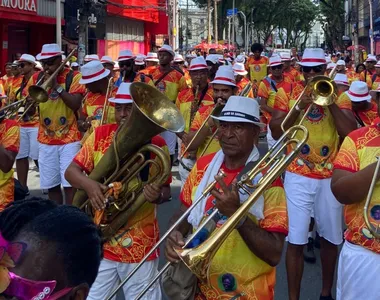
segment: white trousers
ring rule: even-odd
[[[16,161],[18,159],[22,159],[30,157],[30,158],[34,160],[38,160],[39,146],[39,144],[37,140],[38,134],[38,127],[21,127],[20,130],[20,148],[18,153],[16,157]]]
[[[122,280],[126,278],[129,273],[134,269],[137,264],[131,263],[122,263],[104,259],[100,263],[98,274],[96,279],[90,290],[87,300],[104,300],[115,290]],[[134,300],[157,273],[157,271],[159,260],[145,262],[141,268],[136,273],[123,287],[124,296],[126,300]],[[161,300],[162,295],[159,283],[159,279],[142,298],[144,300]],[[116,297],[112,298],[116,300]]]
[[[339,256],[339,261],[337,279],[337,300],[376,300],[380,298],[380,285],[378,282],[380,266],[380,255],[365,248],[346,241]]]

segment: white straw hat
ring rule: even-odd
[[[145,61],[149,61],[158,62],[159,60],[158,61],[158,57],[157,53],[153,52],[148,52],[147,57],[146,56]]]
[[[40,53],[36,56],[37,60],[46,60],[53,57],[60,56],[62,55],[63,51],[62,52],[58,44],[44,44],[42,48],[41,53]]]
[[[281,57],[277,55],[274,55],[270,57],[269,60],[269,65],[270,67],[275,66],[277,66],[283,64]]]
[[[80,84],[87,84],[95,82],[100,80],[106,77],[110,74],[110,70],[104,68],[104,67],[100,61],[98,61],[94,60],[89,62],[83,66],[82,65],[81,72],[82,76],[80,80],[79,81]]]
[[[99,61],[100,60],[98,55],[96,54],[89,54],[91,55],[86,55],[84,59],[85,62],[95,61]]]
[[[336,67],[336,63],[331,62],[331,64],[330,62],[327,66],[327,70],[332,69]]]
[[[245,59],[244,55],[241,55],[241,54],[237,56],[235,60],[235,63],[243,63],[244,64],[245,63]]]
[[[280,52],[281,61],[283,62],[287,61],[291,61],[291,57],[290,53],[286,52]]]
[[[371,101],[371,97],[368,91],[368,87],[366,83],[361,81],[353,81],[348,91],[346,92],[345,92],[352,102],[357,102],[366,101],[370,102]]]
[[[371,54],[368,54],[366,61],[367,62],[377,62],[376,56]]]
[[[160,52],[166,52],[170,53],[174,58],[175,54],[171,46],[165,44],[157,51]]]
[[[338,66],[345,66],[346,65],[344,60],[340,59],[336,62],[337,67]]]
[[[380,61],[378,61],[375,66],[375,68],[380,68]]]
[[[218,56],[215,54],[210,54],[206,56],[206,62],[209,61],[214,64],[217,64],[218,62]]]
[[[135,57],[132,52],[131,50],[121,50],[119,53],[118,62],[124,61],[132,59],[135,59]]]
[[[36,60],[34,56],[29,54],[24,54],[20,57],[19,62],[19,63],[24,61],[25,62],[26,62],[36,65]]]
[[[244,76],[249,73],[247,72],[243,63],[235,63],[233,66],[234,75],[236,75],[234,76],[240,75]]]
[[[115,65],[115,63],[110,56],[103,56],[101,59],[101,63],[104,64],[110,64]]]
[[[326,60],[323,49],[319,48],[306,48],[303,54],[301,62],[299,64],[302,66],[311,67],[326,64]]]
[[[347,75],[339,73],[337,73],[334,78],[334,82],[337,84],[341,85],[350,86],[349,84]]]
[[[72,64],[71,62],[71,67],[79,67],[79,64],[77,62],[73,62]]]
[[[134,65],[144,65],[145,63],[145,55],[141,54],[138,54],[135,59],[134,63],[136,64]]]
[[[232,66],[220,66],[216,73],[214,80],[210,83],[213,84],[219,84],[228,85],[236,87],[236,83],[234,73],[232,68],[230,67]]]
[[[36,61],[36,63],[35,68],[41,71],[43,70],[42,64],[38,61]]]
[[[174,62],[184,62],[184,59],[182,55],[180,54],[175,54],[174,58]]]
[[[208,65],[207,65],[206,61],[202,55],[191,60],[189,70],[190,71],[205,69],[208,69]]]
[[[133,100],[130,94],[130,89],[131,83],[127,83],[123,82],[124,83],[121,83],[116,93],[115,97],[109,98],[108,101],[113,103],[124,104],[128,104],[133,103]]]
[[[229,122],[236,122],[251,123],[256,125],[260,127],[264,127],[267,125],[260,122],[260,114],[259,105],[257,101],[251,98],[239,96],[231,96],[228,100],[220,115],[218,117],[212,116],[212,118],[220,121]]]

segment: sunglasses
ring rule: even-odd
[[[323,66],[319,65],[320,66],[312,66],[314,67],[304,66],[302,67],[302,71],[305,73],[309,73],[313,70],[314,73],[319,73],[323,71]]]
[[[57,58],[53,58],[55,59],[49,60],[41,61],[41,64],[44,65],[51,66],[55,64]]]
[[[22,63],[17,66],[20,68],[24,68],[26,66],[24,65],[26,64]]]
[[[282,68],[282,67],[281,63],[280,65],[272,66],[271,67],[272,70],[278,70]]]
[[[119,67],[131,67],[133,65],[133,61],[128,61],[126,62],[121,62],[119,63]]]

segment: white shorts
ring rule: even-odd
[[[39,144],[37,140],[38,134],[38,127],[20,127],[20,146],[19,151],[16,157],[16,160],[21,159],[27,158],[29,157],[34,160],[38,160],[39,151]]]
[[[314,216],[318,229],[319,235],[333,244],[338,245],[342,242],[342,210],[343,206],[338,202],[332,193],[330,185],[332,178],[324,179],[313,179],[290,172],[286,172],[284,186],[287,200],[287,204],[289,224],[289,231],[288,238],[290,243],[298,245],[303,245],[308,243],[308,232],[312,210],[314,207]]]
[[[63,145],[48,145],[39,143],[39,159],[40,183],[41,189],[49,189],[61,185],[64,187],[72,187],[66,179],[65,180],[64,174],[67,168],[73,160],[76,155],[80,149],[80,141]]]
[[[90,290],[87,300],[104,300],[115,290],[122,280],[126,278],[128,274],[132,271],[137,264],[131,263],[130,264],[111,261],[112,260],[103,259],[100,264],[98,274],[96,279]],[[123,287],[124,299],[132,300],[136,298],[138,295],[158,272],[157,269],[159,261],[157,258],[156,260],[145,262],[141,268],[136,273]],[[159,279],[147,292],[142,298],[146,300],[161,300],[161,291],[159,283]],[[112,298],[116,300],[116,297]]]
[[[170,156],[171,155],[175,154],[175,150],[177,139],[177,137],[175,133],[168,131],[164,131],[166,132],[162,132],[160,135],[165,141],[167,145],[169,152]]]
[[[182,166],[182,163],[184,164],[187,168],[192,169],[195,163],[195,160],[184,158],[183,158],[179,165],[179,173],[182,185],[183,186],[186,181],[188,176],[190,172]]]
[[[361,299],[370,300],[377,300],[380,296],[380,285],[376,283],[379,275],[380,255],[365,248],[346,241],[344,244],[339,257],[339,261],[337,279],[337,287],[336,300],[357,300]]]

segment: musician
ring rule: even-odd
[[[267,77],[267,72],[268,58],[265,56],[261,55],[264,49],[262,45],[259,43],[254,43],[251,47],[251,51],[253,52],[253,56],[252,57],[250,56],[246,64],[246,68],[249,73],[249,75],[251,82],[257,84],[255,85],[259,85],[262,79],[264,79],[266,75]]]
[[[88,92],[85,97],[81,113],[81,117],[78,124],[81,131],[86,132],[91,126],[93,121],[99,125],[102,118],[103,114],[107,113],[104,117],[104,123],[115,123],[115,119],[114,104],[107,105],[107,112],[103,112],[104,105],[107,100],[107,97],[112,97],[116,94],[117,88],[113,86],[113,82],[110,83],[110,71],[104,67],[100,61],[95,60],[88,63],[81,68],[81,73],[82,77],[79,82],[80,84],[85,85]]]
[[[157,89],[168,97],[171,101],[175,102],[177,98],[179,92],[187,88],[186,80],[182,73],[181,73],[176,69],[171,66],[171,62],[173,61],[175,53],[169,45],[163,45],[158,51],[159,65],[154,68],[150,73],[153,78],[153,82]],[[160,134],[165,140],[168,147],[172,162],[173,162],[174,158],[176,143],[176,135],[171,132],[167,131]]]
[[[18,100],[17,99],[16,93],[19,89],[21,85],[23,78],[23,77],[21,74],[21,70],[18,66],[18,61],[14,61],[12,65],[12,73],[13,75],[12,80],[9,85],[9,89],[8,94],[7,93],[9,103],[12,103]]]
[[[376,90],[380,85],[380,61],[378,61],[375,66],[375,73],[372,77],[372,90]]]
[[[102,254],[101,247],[101,238],[97,228],[89,217],[75,207],[63,205],[59,206],[51,200],[33,197],[26,200],[15,201],[0,214],[0,243],[2,250],[6,249],[10,258],[16,261],[16,266],[8,270],[3,265],[0,271],[2,288],[7,288],[4,292],[0,294],[0,299],[71,299],[82,300],[86,299],[88,292],[96,277]],[[3,252],[3,257],[7,257]]]
[[[334,82],[335,82],[338,88],[338,96],[339,96],[348,90],[350,86],[348,78],[346,74],[343,74],[337,73],[334,78]]]
[[[205,106],[199,109],[195,116],[191,126],[190,131],[186,138],[182,141],[187,145],[199,130],[197,137],[190,145],[189,151],[197,151],[197,160],[201,154],[205,155],[216,152],[220,149],[220,145],[217,139],[214,139],[210,142],[212,136],[216,129],[215,124],[212,118],[209,118],[207,125],[201,129],[201,127],[212,112],[216,105],[225,105],[230,97],[237,93],[237,88],[234,73],[230,66],[220,66],[212,83],[214,101],[215,105],[211,106]]]
[[[284,52],[280,52],[281,62],[282,60],[283,66],[283,75],[286,81],[290,83],[300,81],[301,79],[300,72],[297,71],[291,64],[292,59],[290,55],[290,53]]]
[[[344,61],[345,60],[339,59],[336,64],[336,70],[338,74],[346,74],[346,65]]]
[[[277,142],[272,136],[269,124],[272,117],[273,110],[275,99],[277,93],[280,88],[285,88],[285,90],[291,90],[292,86],[292,83],[287,82],[283,74],[283,64],[282,60],[279,56],[273,55],[269,60],[269,66],[271,74],[263,79],[259,85],[258,94],[260,106],[260,109],[267,121],[267,137],[268,147],[270,148]]]
[[[9,87],[11,80],[12,82],[13,77],[12,68],[12,64],[11,62],[7,62],[4,67],[5,69],[6,74],[5,75],[1,77],[3,87],[2,94],[3,95],[8,95],[9,91]]]
[[[245,76],[249,73],[245,70],[245,67],[243,63],[235,63],[233,66],[234,76],[235,74],[235,79],[238,90],[237,89],[237,94],[239,94],[245,89],[247,85],[251,83],[250,80]],[[255,96],[252,87],[252,85],[249,90],[245,96],[246,96],[250,98],[254,98]]]
[[[135,59],[134,62],[134,72],[138,73],[143,70],[145,69],[145,55],[141,54],[138,54]]]
[[[369,93],[367,85],[361,81],[353,81],[348,91],[341,95],[342,98],[347,98],[351,101],[352,105],[352,110],[356,119],[358,128],[371,125],[376,117],[377,119],[377,114],[378,108],[376,103],[370,100],[372,98]]]
[[[251,208],[247,216],[242,219],[217,252],[213,260],[209,271],[211,283],[210,285],[198,282],[199,291],[194,299],[274,299],[275,273],[275,267],[280,261],[285,237],[288,231],[285,194],[280,180],[276,180],[259,199],[257,203]],[[220,213],[217,223],[216,230],[223,228],[222,224],[238,210],[241,204],[247,199],[247,194],[238,193],[236,182],[236,178],[247,162],[259,160],[259,153],[256,145],[259,137],[260,127],[266,126],[259,121],[259,106],[255,100],[239,96],[231,96],[219,117],[219,139],[222,149],[216,153],[205,156],[199,159],[190,174],[179,196],[182,202],[180,210],[173,216],[171,222],[175,222],[200,194],[210,182],[217,178],[217,184],[211,196],[201,202],[188,217],[168,238],[165,249],[165,257],[172,262],[176,262],[180,260],[173,248],[180,249],[184,244],[184,236],[199,226],[203,217],[209,215],[216,207]],[[227,176],[223,179],[216,176],[219,170],[223,170]]]
[[[180,70],[184,73],[185,80],[188,87],[190,87],[192,86],[192,82],[188,70],[184,67],[185,61],[182,55],[180,54],[175,54],[172,64],[173,64],[173,66]]]
[[[176,102],[176,105],[184,118],[185,122],[185,127],[184,132],[176,135],[182,139],[187,139],[187,135],[195,115],[200,108],[204,106],[214,106],[213,91],[212,86],[208,84],[207,77],[208,79],[208,67],[202,55],[193,59],[190,64],[189,73],[194,87],[181,91],[178,95]],[[188,152],[180,162],[179,172],[183,185],[195,162],[196,156],[194,152]],[[182,155],[185,149],[185,145],[182,143],[179,154]]]
[[[217,54],[208,54],[206,58],[206,62],[209,68],[209,76],[208,78],[210,82],[214,80],[216,73],[219,67],[218,56]]]
[[[110,71],[110,75],[108,75],[114,77],[114,71],[115,63],[110,56],[104,56],[101,58],[101,62],[105,69],[108,69]]]
[[[63,204],[63,196],[61,190],[61,184],[64,188],[66,204],[71,204],[73,195],[73,190],[68,182],[64,179],[64,172],[80,148],[80,133],[78,129],[75,113],[81,106],[82,95],[85,93],[84,86],[80,85],[79,81],[81,77],[80,73],[64,68],[53,78],[49,78],[62,64],[62,52],[60,48],[57,44],[44,44],[41,53],[37,55],[37,59],[41,61],[45,72],[35,73],[29,81],[26,90],[28,90],[30,85],[34,85],[39,81],[49,80],[51,88],[47,90],[49,97],[47,102],[39,104],[39,130],[38,130],[40,183],[41,189],[48,189],[49,199],[53,200],[60,204]]]
[[[369,54],[365,62],[366,67],[364,71],[361,72],[359,76],[359,80],[365,82],[367,85],[370,90],[372,86],[372,75],[373,77],[376,73],[375,66],[377,62],[375,55]]]
[[[360,128],[350,133],[345,139],[334,161],[334,171],[331,184],[332,191],[339,202],[344,205],[344,215],[347,228],[345,232],[345,242],[340,254],[337,278],[337,300],[366,299],[375,299],[380,293],[380,285],[372,284],[373,278],[377,278],[380,261],[380,240],[372,235],[364,221],[363,212],[364,205],[374,173],[377,162],[377,158],[380,154],[380,141],[379,118],[374,124]],[[379,185],[376,183],[368,212],[369,222],[376,228],[379,224],[379,207],[380,202]],[[375,179],[378,183],[379,176]]]
[[[27,191],[28,189],[27,182],[29,167],[29,162],[28,158],[32,158],[38,168],[38,148],[39,148],[37,140],[38,133],[39,119],[38,112],[35,106],[33,106],[24,114],[23,118],[19,120],[20,128],[20,147],[19,152],[16,158],[16,162],[17,176],[20,183]],[[29,54],[23,54],[18,62],[18,66],[21,71],[22,81],[15,94],[16,100],[20,100],[28,96],[28,92],[25,88],[35,72],[34,70],[36,63],[35,57]],[[31,105],[31,101],[25,101],[24,110]],[[18,116],[16,116],[17,120]]]
[[[112,239],[104,244],[104,260],[102,260],[97,278],[90,292],[88,299],[105,299],[113,291],[115,284],[125,277],[155,244],[158,240],[159,234],[158,224],[156,218],[156,205],[168,201],[170,197],[171,176],[163,186],[155,184],[146,185],[144,189],[145,198],[149,202],[142,207]],[[122,83],[119,88],[115,97],[108,100],[115,104],[115,114],[116,124],[110,124],[98,127],[86,141],[82,148],[69,167],[66,173],[66,177],[73,186],[85,190],[94,208],[98,210],[104,209],[105,201],[103,193],[106,188],[103,184],[92,180],[83,173],[84,170],[88,175],[93,170],[111,144],[114,135],[119,125],[128,121],[132,110],[132,101],[130,93],[130,83]],[[158,263],[158,250],[143,266],[132,280],[124,286],[124,295],[126,299],[134,299],[138,294],[151,280],[157,271]],[[157,285],[145,295],[150,299],[161,299],[160,287]],[[161,147],[167,152],[167,147],[163,139],[159,135],[152,138],[152,144]],[[132,182],[130,188],[137,182]]]
[[[157,53],[153,52],[148,52],[147,56],[145,59],[146,67],[145,69],[140,71],[141,72],[148,75],[151,71],[155,69],[155,68],[158,64],[158,62],[159,62]]]
[[[351,103],[340,98],[334,103],[326,107],[322,107],[311,103],[313,102],[308,89],[289,117],[289,121],[284,124],[285,130],[297,123],[309,105],[313,105],[310,112],[302,124],[309,130],[309,138],[301,153],[290,165],[285,175],[285,189],[287,200],[289,220],[289,240],[286,259],[287,265],[289,300],[299,299],[301,282],[303,270],[303,248],[308,242],[308,230],[311,212],[313,208],[321,243],[322,277],[323,281],[320,299],[326,300],[331,299],[331,291],[338,249],[337,247],[342,241],[342,207],[336,200],[331,191],[330,185],[332,173],[332,163],[338,151],[339,137],[344,137],[356,128],[356,122],[351,110]],[[304,89],[302,85],[296,85],[290,94],[280,88],[276,95],[270,127],[272,131],[273,138],[278,139],[283,133],[281,125],[288,112]],[[315,76],[324,74],[326,67],[326,62],[323,50],[318,48],[306,48],[301,63],[304,77],[308,81]]]
[[[90,55],[85,55],[84,60],[84,64],[86,64],[91,61],[98,61],[100,60],[98,55],[96,54],[88,54]]]
[[[76,62],[72,62],[71,65],[71,70],[75,71],[79,71],[79,64]],[[39,71],[42,71],[43,70],[42,65],[41,68]]]

